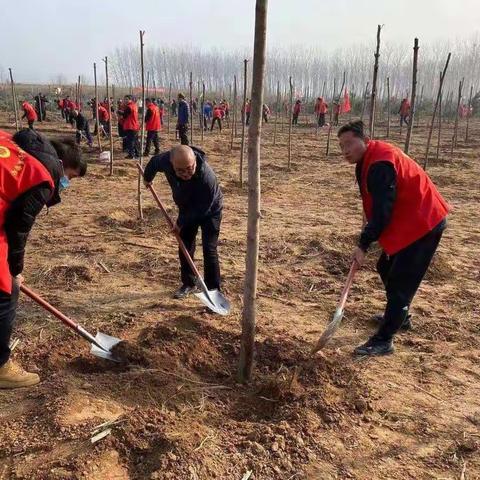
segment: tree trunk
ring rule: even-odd
[[[443,95],[441,94],[440,96],[438,112],[438,137],[437,142],[436,159],[438,162],[440,153],[441,141],[442,121],[442,99]],[[440,71],[440,75],[441,77],[441,73]]]
[[[243,121],[242,122],[242,133],[241,146],[240,157],[239,174],[239,178],[240,186],[244,185],[243,184],[243,165],[245,145],[245,138],[246,116],[246,105],[247,83],[247,67],[248,61],[246,58],[244,61],[244,75],[243,98],[243,110],[244,114],[242,116]],[[252,105],[250,102],[250,108]]]
[[[140,53],[141,75],[142,99],[142,107],[141,130],[140,148],[139,157],[139,162],[141,167],[143,168],[144,135],[145,127],[145,84],[144,61],[144,44],[143,40],[145,31],[140,31]],[[142,176],[139,170],[137,187],[137,191],[138,211],[139,218],[143,220],[142,193],[141,189],[142,187]]]
[[[458,133],[459,113],[462,96],[462,94],[464,79],[462,79],[459,83],[458,94],[456,110],[455,115],[454,132],[453,132],[451,148],[451,154],[453,155],[454,148],[458,147],[457,146]]]
[[[427,140],[426,152],[423,167],[425,171],[428,164],[428,158],[431,141],[432,134],[434,126],[435,119],[438,106],[442,92],[443,84],[450,60],[451,56],[451,53],[448,53],[447,60],[444,69],[441,75],[440,80],[437,96],[432,117],[428,135]]]
[[[96,64],[94,61],[93,65],[94,69],[94,81],[95,103],[95,126],[97,134],[97,140],[99,151],[100,152],[102,152],[102,148],[100,134],[100,130],[98,106],[98,88],[97,81]]]
[[[376,104],[377,86],[378,68],[380,53],[380,43],[381,25],[378,25],[377,30],[377,40],[376,51],[374,55],[375,59],[373,76],[371,98],[370,109],[369,126],[369,130],[370,138],[374,139],[375,131],[374,133],[375,121],[375,110]]]
[[[169,86],[169,94],[168,99],[167,114],[168,112],[167,121],[167,136],[169,137],[170,132],[170,128],[171,108],[171,100],[172,88],[172,84],[170,81]]]
[[[473,89],[473,85],[471,85],[470,93],[469,97],[467,114],[466,123],[465,142],[468,142],[469,140],[469,122],[471,109],[472,103]]]
[[[387,123],[386,138],[388,139],[390,135],[391,112],[390,97],[390,79],[388,76],[386,80],[387,82]]]
[[[423,83],[422,86],[419,100],[418,104],[418,108],[417,111],[415,115],[416,119],[416,126],[418,129],[418,127],[420,123],[420,110],[423,104],[424,85]]]
[[[113,153],[114,149],[113,134],[113,124],[112,107],[109,92],[109,85],[108,62],[108,58],[106,55],[105,60],[105,68],[106,90],[107,102],[110,118],[109,138],[110,146],[110,169],[109,174],[113,176]],[[113,93],[112,95],[113,99],[114,99]],[[113,85],[112,88],[113,91]]]
[[[204,114],[205,94],[205,84],[202,80],[202,93],[201,112],[201,116],[200,114],[201,122],[201,140],[203,144],[204,138]]]
[[[289,85],[290,93],[289,100],[290,98],[289,104],[289,108],[290,112],[289,117],[289,122],[288,143],[288,170],[290,170],[291,166],[291,145],[292,139],[293,117],[293,87],[292,78],[290,75],[289,80]]]
[[[363,121],[364,116],[367,102],[367,98],[368,92],[369,82],[367,82],[363,95],[362,109],[361,114],[361,121]]]
[[[275,107],[275,121],[274,128],[273,145],[276,145],[277,128],[278,118],[278,111],[280,107],[279,102],[280,104],[280,83],[281,82],[277,81],[276,104]]]
[[[419,48],[418,43],[418,38],[415,38],[413,50],[414,50],[413,62],[412,85],[410,106],[410,115],[408,128],[406,137],[404,150],[405,154],[409,153],[411,138],[414,123],[415,115],[415,103],[416,97],[417,75],[418,52]]]
[[[333,119],[333,113],[335,101],[339,106],[340,99],[342,95],[346,80],[346,72],[343,72],[343,80],[340,92],[337,98],[336,93],[336,81],[334,78],[334,93],[332,101],[332,105],[330,110],[329,123],[329,127],[327,136],[326,151],[326,156],[330,155],[329,154],[329,150],[330,144],[331,134]]]
[[[190,144],[192,145],[194,144],[193,133],[193,81],[193,72],[190,72],[189,88],[190,104]]]
[[[18,107],[18,103],[16,93],[15,84],[13,78],[12,70],[13,69],[9,68],[12,96],[13,110],[15,121],[16,131],[19,131],[19,127],[21,126],[21,121],[19,117]],[[41,110],[41,106],[40,99],[39,97],[39,110]]]
[[[249,183],[246,268],[243,304],[241,345],[238,372],[238,380],[244,383],[250,381],[253,367],[256,312],[257,280],[261,214],[260,209],[260,143],[262,124],[263,88],[265,69],[266,49],[267,7],[268,0],[256,0],[255,33],[253,67],[251,117],[249,128],[248,163],[248,185]]]
[[[231,135],[230,142],[230,150],[234,149],[233,148],[233,145],[236,127],[236,118],[237,96],[237,80],[236,75],[234,75],[233,92],[232,112],[233,116],[232,121]]]

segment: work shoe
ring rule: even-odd
[[[402,331],[408,331],[412,329],[412,325],[411,321],[412,317],[412,314],[408,314],[401,326],[400,329]],[[377,314],[372,317],[372,318],[374,322],[380,325],[384,322],[384,318],[383,314]]]
[[[387,355],[393,353],[394,349],[392,340],[383,340],[374,335],[364,344],[359,346],[354,350],[354,354],[361,356],[376,356]]]
[[[174,294],[173,297],[176,299],[182,299],[193,293],[195,291],[195,287],[193,286],[182,285]]]
[[[26,387],[35,385],[39,383],[40,379],[38,375],[34,373],[30,373],[26,371],[19,365],[9,359],[6,364],[0,367],[0,389],[12,389],[22,387]]]

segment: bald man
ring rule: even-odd
[[[157,172],[163,172],[171,188],[173,199],[179,210],[176,226],[184,243],[192,258],[194,257],[196,237],[199,227],[201,228],[204,263],[204,271],[205,283],[209,289],[220,289],[220,270],[217,249],[223,206],[223,195],[214,172],[208,163],[204,152],[197,148],[181,145],[161,154],[152,157],[145,169],[144,176],[144,182],[146,186],[151,185]],[[184,256],[179,249],[179,254],[182,286],[174,293],[174,298],[184,298],[195,290],[195,278]]]

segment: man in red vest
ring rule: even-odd
[[[410,115],[411,106],[410,103],[407,98],[403,98],[405,99],[402,99],[399,111],[400,119],[400,127],[402,127],[404,122],[407,126],[409,125]]]
[[[327,104],[322,97],[318,97],[315,104],[315,114],[317,115],[318,127],[323,127],[325,124],[325,116],[328,110],[328,106]]]
[[[348,162],[356,165],[356,175],[360,190],[366,222],[361,232],[359,242],[353,256],[359,267],[363,263],[365,254],[372,243],[378,241],[383,250],[377,265],[377,270],[385,287],[387,302],[384,314],[377,318],[380,322],[378,330],[366,343],[356,348],[355,353],[359,355],[385,355],[393,352],[393,336],[399,329],[410,329],[409,307],[428,268],[444,231],[449,207],[423,169],[413,160],[396,147],[383,141],[371,140],[364,135],[364,126],[362,121],[353,121],[342,126],[338,132],[339,140],[343,155]]]
[[[158,131],[161,130],[161,117],[159,108],[156,104],[151,98],[146,99],[146,104],[145,127],[147,134],[144,155],[149,156],[150,149],[152,142],[155,148],[154,155],[158,155],[160,152],[159,140]]]
[[[105,135],[109,135],[110,129],[110,113],[108,110],[108,104],[106,108],[103,104],[99,104],[98,108],[99,118],[99,122],[102,127],[105,134]]]
[[[68,186],[70,179],[85,175],[87,164],[82,158],[79,148],[72,139],[48,141],[44,136],[32,129],[24,129],[13,135],[0,130],[0,388],[14,388],[34,385],[41,381],[36,373],[28,373],[10,359],[11,352],[9,347],[15,316],[20,285],[23,280],[22,275],[26,242],[36,217],[45,205],[49,207],[60,202],[59,192]]]
[[[22,108],[24,112],[24,114],[21,119],[26,118],[28,123],[28,128],[33,129],[34,122],[37,120],[37,114],[34,108],[29,102],[23,100],[22,104]]]
[[[125,135],[125,144],[128,152],[127,159],[132,159],[139,156],[138,147],[138,132],[140,128],[138,118],[138,108],[137,103],[133,100],[131,96],[127,95],[124,98],[125,102],[123,128]]]

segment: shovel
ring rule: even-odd
[[[116,361],[109,350],[122,340],[99,332],[95,337],[81,326],[68,317],[51,305],[38,295],[24,285],[20,285],[20,290],[34,301],[44,308],[63,322],[67,326],[73,330],[91,344],[91,353],[99,357],[114,361]]]
[[[341,323],[344,313],[344,309],[349,292],[353,282],[354,276],[359,267],[357,262],[353,261],[345,284],[342,293],[332,320],[327,326],[317,343],[311,351],[312,355],[316,353],[326,345],[334,335]]]
[[[222,315],[228,315],[230,312],[230,303],[222,293],[218,289],[210,290],[209,291],[201,275],[195,265],[178,232],[175,229],[175,224],[167,212],[152,185],[148,186],[157,204],[174,233],[180,248],[194,274],[197,278],[197,282],[203,292],[195,293],[195,294],[206,307],[213,312]],[[143,177],[144,170],[141,165],[137,164],[138,168]]]

